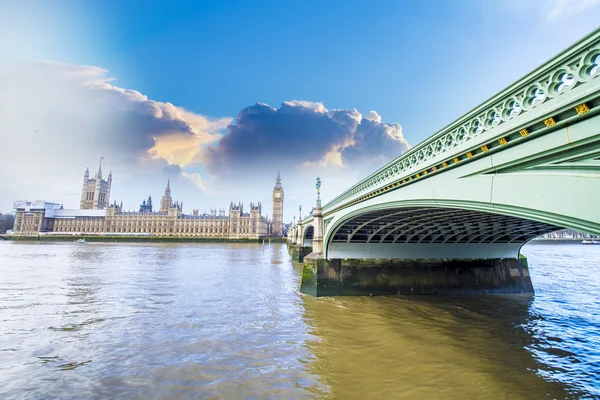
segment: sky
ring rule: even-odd
[[[302,205],[304,215],[316,203],[315,177],[322,179],[321,197],[325,202],[470,110],[600,26],[600,0],[407,1],[174,1],[66,0],[18,1],[0,0],[0,212],[10,211],[14,200],[43,200],[63,203],[65,208],[78,208],[85,168],[95,173],[103,156],[102,172],[114,174],[110,200],[122,201],[126,210],[137,210],[142,200],[151,194],[157,205],[169,178],[173,199],[184,202],[184,213],[229,207],[230,202],[262,202],[264,215],[272,215],[272,190],[279,170],[285,194],[284,221],[290,223]]]

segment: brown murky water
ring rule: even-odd
[[[297,293],[301,269],[291,264],[285,245],[206,244],[93,244],[0,242],[0,399],[57,398],[215,399],[278,398],[401,399],[485,399],[600,398],[600,246],[564,245],[528,245],[523,252],[528,255],[536,296],[310,298]]]

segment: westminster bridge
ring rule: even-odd
[[[526,259],[520,252],[521,246],[537,236],[565,228],[600,235],[600,225],[600,38],[600,29],[592,33],[482,104],[321,206],[319,199],[311,214],[300,219],[287,234],[296,260],[305,262],[301,292],[317,295],[441,293],[533,292]]]

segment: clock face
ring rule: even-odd
[[[277,192],[276,194],[275,192],[275,197],[277,198],[281,197],[281,193]]]

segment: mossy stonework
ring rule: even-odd
[[[529,274],[526,258],[512,259],[455,259],[451,260],[439,259],[417,259],[407,260],[385,259],[364,260],[352,259],[319,259],[308,256],[304,258],[304,265],[300,292],[318,297],[325,296],[357,295],[462,294],[508,293],[533,293],[533,288]]]
[[[294,246],[290,248],[290,250],[293,264],[294,263],[302,263],[305,257],[306,256],[311,253],[312,249],[313,248],[307,247]]]

